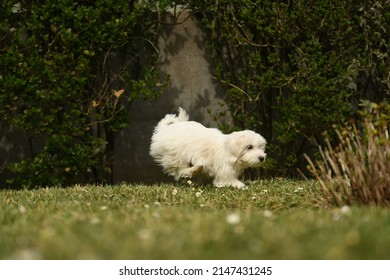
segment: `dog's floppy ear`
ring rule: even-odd
[[[237,132],[233,132],[227,136],[227,141],[226,139],[225,145],[227,146],[227,150],[233,155],[238,158],[240,155],[242,151],[243,139],[244,137],[238,133]]]

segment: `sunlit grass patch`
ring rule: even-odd
[[[390,219],[388,210],[379,208],[324,208],[317,202],[321,187],[314,181],[300,181],[279,179],[254,182],[247,191],[229,188],[199,187],[176,184],[147,185],[85,186],[76,186],[64,189],[60,188],[0,192],[0,259],[22,258],[35,259],[305,259],[388,258],[389,254],[383,248],[389,247]]]

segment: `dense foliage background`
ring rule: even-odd
[[[211,36],[210,48],[217,63],[216,77],[223,82],[231,99],[231,109],[234,113],[235,125],[239,128],[245,127],[261,132],[269,142],[269,162],[271,170],[281,174],[290,174],[298,168],[305,170],[305,163],[302,159],[303,153],[309,153],[323,142],[322,133],[326,130],[331,130],[334,124],[345,126],[358,116],[357,111],[370,102],[388,102],[390,95],[390,70],[389,49],[390,19],[390,1],[368,1],[330,0],[312,1],[302,0],[290,1],[252,0],[234,1],[230,0],[208,1],[191,1],[193,9],[198,11]]]
[[[113,134],[128,124],[128,113],[126,104],[137,98],[147,98],[156,94],[157,73],[153,70],[157,59],[154,43],[158,20],[154,10],[158,1],[139,2],[135,1],[113,1],[109,0],[83,1],[59,0],[61,1],[3,1],[1,5],[0,40],[0,119],[8,122],[11,126],[24,132],[29,139],[31,157],[20,162],[12,163],[9,168],[17,175],[10,183],[30,185],[46,185],[67,184],[77,181],[111,182]]]

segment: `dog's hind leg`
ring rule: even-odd
[[[179,171],[180,177],[185,178],[192,178],[195,174],[203,172],[203,166],[201,165],[196,165],[194,166],[193,166],[183,169]]]

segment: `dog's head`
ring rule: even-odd
[[[257,167],[261,165],[264,161],[266,157],[265,149],[266,145],[266,140],[260,135],[252,131],[248,130],[243,130],[245,131],[234,132],[228,135],[227,145],[229,150],[231,154],[235,156],[237,159],[235,164],[239,164],[242,168],[253,167]]]

